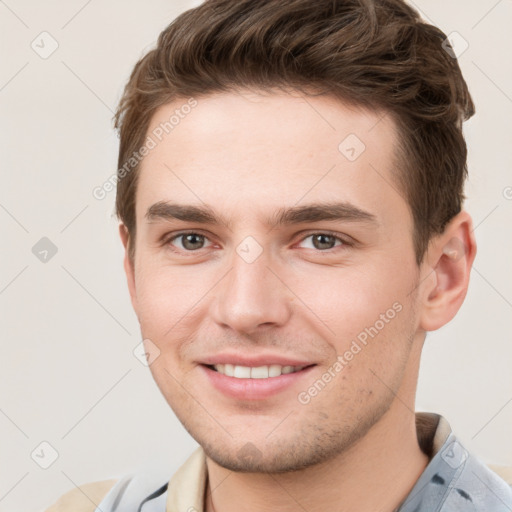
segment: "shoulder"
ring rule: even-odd
[[[115,485],[118,479],[112,479],[88,483],[75,488],[63,495],[51,506],[44,511],[46,512],[94,512],[97,506]]]
[[[456,505],[460,506],[464,502],[468,507],[470,502],[474,510],[482,511],[505,512],[510,512],[512,505],[512,488],[510,484],[510,472],[509,468],[502,468],[494,466],[492,470],[475,456],[469,455],[462,467],[462,471],[458,472],[458,476],[453,483],[453,488],[444,504],[447,510],[459,510]],[[499,470],[497,473],[495,469]]]
[[[153,508],[165,509],[167,494],[168,478],[145,472],[140,474],[130,474],[118,479],[105,480],[86,484],[76,488],[65,494],[53,505],[43,512],[110,512],[116,510],[135,510],[149,500]]]

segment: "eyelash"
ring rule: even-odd
[[[316,232],[311,232],[302,237],[299,242],[302,242],[308,238],[317,235],[325,235],[332,237],[341,242],[341,245],[335,246],[329,249],[311,249],[318,253],[331,253],[337,249],[342,250],[354,245],[354,243],[342,237],[337,233],[329,231],[314,231]],[[208,240],[210,239],[204,234],[197,231],[185,231],[187,232],[182,232],[163,239],[163,245],[170,247],[173,252],[183,252],[192,254],[200,252],[203,248],[195,250],[187,250],[177,249],[172,246],[171,242],[181,237],[188,235],[198,235]]]

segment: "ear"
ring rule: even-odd
[[[449,222],[442,234],[432,239],[422,264],[422,276],[423,289],[421,293],[422,299],[422,311],[419,325],[426,331],[432,331],[438,329],[450,321],[461,307],[467,292],[472,264],[476,255],[476,242],[473,232],[472,219],[466,211],[462,211]]]
[[[120,223],[119,228],[120,237],[123,244],[125,250],[124,261],[123,263],[132,304],[135,311],[137,311],[136,290],[135,281],[135,277],[134,262],[130,259],[128,250],[130,238],[129,232],[126,226],[122,223]]]

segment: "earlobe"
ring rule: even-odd
[[[450,221],[444,232],[432,240],[425,259],[429,263],[426,271],[433,275],[424,281],[421,327],[427,331],[432,331],[441,327],[450,321],[461,307],[467,292],[471,269],[476,253],[476,241],[473,233],[472,220],[467,212],[462,211]]]
[[[131,259],[129,255],[130,235],[126,226],[122,223],[120,223],[119,228],[120,237],[124,247],[125,251],[124,259],[123,263],[132,304],[136,312],[137,309],[136,306],[136,295],[135,276],[134,263]]]

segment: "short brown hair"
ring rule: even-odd
[[[117,215],[128,229],[130,258],[134,255],[136,222],[135,201],[139,163],[135,162],[130,172],[120,173],[122,167],[144,143],[152,116],[159,107],[178,98],[195,97],[245,88],[266,91],[277,89],[331,95],[349,103],[390,113],[398,128],[399,140],[396,180],[410,207],[414,222],[414,245],[417,263],[420,264],[432,236],[442,233],[446,225],[462,208],[464,183],[467,175],[467,150],[462,131],[462,122],[474,114],[474,105],[456,59],[447,51],[446,36],[441,30],[422,21],[418,13],[402,0],[207,0],[198,7],[182,13],[159,36],[156,48],[150,51],[135,65],[115,115],[115,124],[120,136],[116,206]]]

